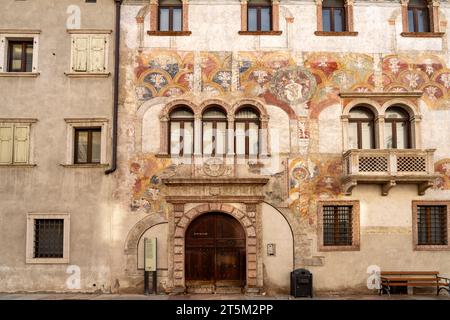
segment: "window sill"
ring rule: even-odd
[[[0,72],[0,77],[36,77],[40,75],[40,73],[38,72]]]
[[[147,31],[147,34],[151,36],[190,36],[192,32],[190,31]]]
[[[37,166],[36,164],[0,164],[0,168],[33,168]]]
[[[319,250],[317,251],[321,252],[325,252],[342,251],[360,251],[360,247],[356,245],[351,245],[353,246],[320,246]]]
[[[414,251],[448,251],[450,250],[450,246],[446,245],[415,245],[414,247]]]
[[[69,263],[69,259],[67,258],[27,258],[26,260],[26,264],[67,264]]]
[[[277,36],[282,34],[282,31],[239,31],[238,34],[240,35],[244,35],[261,36]]]
[[[325,31],[316,31],[313,33],[317,36],[357,36],[358,34],[358,32],[350,31],[337,32]]]
[[[171,158],[171,155],[167,153],[159,153],[154,156],[157,158]]]
[[[67,168],[104,168],[109,167],[109,164],[60,164],[62,167]]]
[[[70,78],[106,78],[110,76],[112,74],[110,73],[91,73],[73,72],[68,72],[70,73],[65,73],[66,76]]]
[[[403,37],[407,37],[424,38],[441,38],[446,34],[443,32],[402,32],[400,35]]]

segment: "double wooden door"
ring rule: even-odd
[[[246,254],[245,247],[245,233],[239,222],[231,216],[226,214],[213,212],[205,214],[199,217],[192,222],[186,231],[185,256],[185,269],[186,281],[191,282],[205,282],[220,285],[241,286],[245,285]]]

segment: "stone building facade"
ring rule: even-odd
[[[33,290],[66,291],[67,266],[80,266],[81,277],[80,291],[143,292],[144,238],[157,238],[157,279],[159,292],[289,292],[290,271],[304,267],[313,273],[315,290],[366,291],[370,270],[439,270],[442,274],[450,273],[449,233],[450,229],[450,57],[448,52],[450,7],[447,1],[430,1],[416,8],[426,8],[428,22],[422,25],[407,18],[416,2],[400,1],[335,1],[283,0],[279,1],[197,0],[170,1],[126,0],[121,3],[120,75],[117,171],[107,176],[99,169],[52,165],[71,150],[61,135],[52,145],[60,152],[35,145],[37,167],[25,168],[10,164],[0,169],[5,176],[2,195],[7,206],[1,209],[2,235],[12,246],[0,249],[2,273],[0,291]],[[26,216],[35,213],[70,213],[69,256],[60,263],[34,264],[26,249]],[[68,79],[63,70],[57,86],[65,86],[69,104],[74,103],[61,118],[102,118],[111,119],[110,79]],[[57,93],[41,93],[43,109],[21,95],[23,103],[10,97],[1,118],[36,117],[36,140],[40,140],[37,129],[46,120],[56,124],[65,92],[62,87]],[[42,30],[39,56],[41,72],[35,80],[43,79],[45,60],[53,58],[43,48],[44,34]],[[337,31],[330,27],[329,12],[346,17]],[[21,86],[12,82],[26,80],[7,77],[0,89],[12,86],[7,92],[17,92]],[[82,28],[112,28],[113,12],[101,27],[82,20]],[[2,28],[11,29],[15,20],[2,21]],[[96,3],[114,8],[113,0]],[[88,98],[79,83],[96,96]],[[38,87],[26,93],[35,98]],[[65,30],[54,37],[70,37]],[[80,104],[73,91],[86,101]]]

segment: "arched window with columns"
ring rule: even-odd
[[[412,139],[411,126],[410,124],[411,120],[409,114],[400,106],[392,106],[387,109],[385,113],[385,124],[384,133],[385,143],[385,147],[389,149],[408,149],[412,147]]]
[[[349,149],[375,149],[375,132],[374,113],[366,106],[362,105],[358,105],[350,110],[349,114],[348,133],[348,145]]]
[[[238,34],[245,35],[263,34],[268,35],[279,35],[283,32],[279,30],[279,0],[240,0],[241,4],[241,30]]]
[[[203,113],[202,118],[202,148],[204,156],[224,156],[227,152],[227,115],[225,111],[219,106],[209,106]]]
[[[194,141],[194,113],[189,107],[181,105],[174,108],[171,112],[169,117],[170,121],[169,132],[170,139],[169,150],[169,154],[173,156],[187,156],[192,155],[193,151]]]
[[[188,25],[189,16],[188,9],[188,0],[150,0],[150,7],[149,11],[150,23],[150,29],[146,34],[153,36],[187,36],[191,34]]]
[[[439,12],[440,0],[400,0],[402,9],[402,21],[403,31],[400,35],[407,37],[422,36],[441,37],[445,32],[440,32],[439,17]]]
[[[245,105],[238,109],[235,115],[235,152],[237,156],[256,157],[260,152],[260,146],[259,132],[260,126],[259,113],[251,105]]]

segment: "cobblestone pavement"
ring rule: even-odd
[[[207,294],[153,295],[123,294],[86,294],[76,293],[72,294],[68,293],[64,294],[50,293],[17,293],[13,294],[5,293],[0,293],[0,300],[312,300],[309,298],[296,298],[281,295],[277,296],[260,296],[229,294]],[[432,295],[391,295],[390,297],[386,295],[380,296],[375,294],[373,295],[319,295],[313,298],[313,300],[450,300],[449,294],[441,294],[440,296]]]

